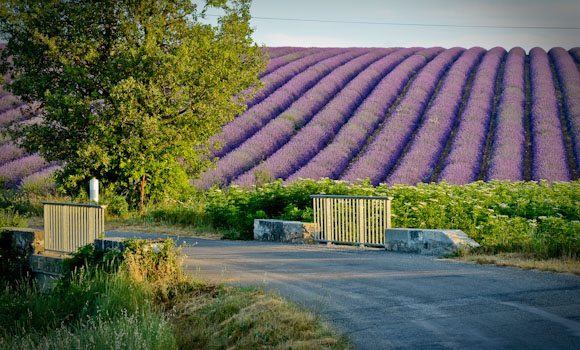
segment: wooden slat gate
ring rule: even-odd
[[[45,249],[54,251],[70,253],[76,252],[78,248],[92,242],[102,234],[104,233],[104,216],[106,206],[93,204],[62,203],[58,202],[43,202],[44,214]]]
[[[393,197],[342,196],[337,195],[311,195],[313,202],[314,222],[316,227],[314,240],[319,242],[353,244],[385,247],[385,228],[391,228],[391,201]]]

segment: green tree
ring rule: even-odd
[[[38,152],[49,161],[64,161],[64,167],[56,176],[63,189],[71,191],[94,176],[117,191],[128,195],[136,202],[146,196],[155,199],[188,185],[189,178],[194,177],[210,165],[208,139],[245,108],[243,102],[259,88],[259,73],[265,66],[267,58],[251,38],[250,15],[250,0],[209,0],[201,7],[188,0],[127,0],[105,1],[63,0],[6,0],[0,9],[0,32],[8,41],[2,53],[2,72],[12,76],[6,87],[25,102],[34,104],[43,117],[40,123],[11,126],[9,132],[13,139],[29,152]],[[223,14],[214,25],[201,23],[208,9],[219,9]]]

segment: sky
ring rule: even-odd
[[[568,49],[580,46],[580,0],[396,0],[253,0],[251,10],[252,19],[251,24],[255,28],[254,39],[259,45],[274,46],[359,47],[406,47],[419,46],[423,47],[440,46],[448,48],[455,46],[468,47],[479,46],[489,49],[496,46],[501,46],[507,49],[518,46],[528,50],[537,46],[547,49],[558,46]]]

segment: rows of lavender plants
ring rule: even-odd
[[[228,184],[234,178],[253,166],[262,159],[270,155],[287,142],[290,137],[307,122],[322,108],[353,78],[373,62],[392,52],[392,50],[374,49],[369,52],[350,61],[334,70],[303,95],[286,110],[238,147],[218,161],[216,168],[203,173],[197,185],[202,188],[208,188],[217,184]]]
[[[543,49],[537,47],[530,50],[530,71],[532,96],[531,101],[531,127],[533,143],[532,151],[533,155],[532,170],[532,176],[533,180],[550,179],[554,181],[570,181],[570,176],[567,161],[563,136],[559,114],[558,103],[548,55]]]
[[[465,52],[452,66],[444,80],[442,85],[429,109],[425,111],[424,119],[411,143],[407,153],[403,157],[398,166],[388,180],[387,184],[415,184],[419,182],[429,182],[430,178],[450,135],[463,100],[464,89],[468,90],[467,83],[472,71],[486,51],[479,47],[474,47]]]
[[[255,173],[265,174],[273,178],[285,178],[296,169],[303,165],[318,153],[323,146],[332,138],[344,123],[348,120],[352,113],[383,77],[402,61],[417,50],[412,48],[398,51],[374,63],[356,77],[306,125],[287,143],[279,149],[269,158],[262,163],[249,170],[234,182],[239,185],[255,185]]]
[[[271,59],[261,78],[265,89],[247,102],[248,109],[229,124],[211,142],[224,144],[223,150],[215,149],[213,154],[221,158],[216,169],[206,172],[196,186],[206,188],[215,184],[232,183],[250,185],[262,180],[281,178],[289,182],[302,178],[329,178],[351,181],[368,177],[374,185],[386,180],[389,184],[435,180],[459,184],[471,182],[479,178],[517,181],[525,179],[556,181],[576,179],[580,165],[580,47],[571,49],[554,48],[548,52],[535,47],[528,55],[522,48],[514,48],[507,53],[499,47],[491,50],[454,48],[447,50],[440,48],[419,49],[305,48],[266,48]],[[4,135],[0,135],[0,182],[9,187],[20,186],[28,191],[42,191],[55,184],[49,177],[58,167],[18,148]],[[0,89],[0,130],[11,122],[36,123],[42,118],[26,113],[22,102],[5,90]],[[464,93],[467,80],[473,78],[471,88]],[[442,171],[436,180],[431,173],[434,169]],[[469,71],[479,60],[479,65],[470,77]]]
[[[344,51],[344,50],[327,50],[311,54],[291,62],[271,72],[260,79],[264,86],[254,97],[247,99],[246,104],[248,109],[259,103],[291,79],[311,66],[321,61]],[[304,52],[311,52],[305,50]]]
[[[8,142],[0,147],[0,165],[21,157],[24,155],[24,151],[20,148],[15,145],[11,142]]]
[[[580,65],[580,47],[576,47],[574,48],[573,48],[568,51],[571,56],[575,59],[575,63],[578,65]]]
[[[503,48],[496,47],[487,52],[478,68],[469,96],[468,102],[463,112],[454,138],[452,142],[449,154],[445,161],[439,180],[444,180],[452,184],[463,184],[472,182],[476,180],[481,168],[481,164],[484,152],[484,148],[491,122],[497,76],[501,63],[506,52]]]
[[[24,177],[39,171],[48,166],[45,160],[41,157],[35,154],[31,155],[28,155],[18,159],[5,163],[0,166],[0,183],[7,187],[16,187]]]
[[[263,49],[268,53],[268,54],[271,59],[273,59],[282,56],[294,53],[297,53],[306,49],[307,48],[301,47],[279,46],[281,47],[267,47]]]
[[[1,113],[0,114],[0,127],[5,126],[12,122],[22,121],[22,120],[26,119],[23,106],[20,106],[20,107],[9,109]]]
[[[60,167],[60,165],[52,165],[30,175],[24,177],[21,182],[19,186],[21,189],[28,193],[46,194],[47,193],[53,192],[56,186],[54,178],[52,176]]]
[[[6,94],[0,98],[0,113],[4,113],[5,112],[13,109],[17,107],[21,104],[20,100],[14,96],[9,94]]]
[[[576,167],[580,170],[580,73],[574,60],[566,50],[559,48],[554,48],[549,51],[550,56],[553,60],[562,89],[567,122],[570,131],[572,142],[572,146],[576,159]]]
[[[285,55],[274,58],[272,58],[268,61],[266,69],[260,73],[260,77],[266,76],[282,66],[286,65],[291,62],[312,54],[319,52],[322,49],[314,48],[306,49],[295,52],[289,53]]]
[[[337,50],[339,54],[323,60],[293,78],[266,98],[265,100],[249,109],[224,127],[221,133],[212,138],[212,143],[216,143],[221,144],[222,148],[214,151],[214,156],[219,157],[235,148],[287,108],[297,99],[337,67],[367,52],[366,48],[346,51],[342,50]]]
[[[436,89],[441,78],[454,61],[466,50],[462,48],[453,48],[445,51],[424,67],[413,82],[404,98],[396,109],[386,121],[362,156],[357,159],[341,178],[342,180],[353,181],[369,178],[371,182],[376,185],[387,176],[403,152],[405,146],[409,140]]]
[[[524,126],[525,102],[526,98],[525,91],[524,67],[526,54],[522,48],[517,47],[510,50],[504,66],[501,89],[501,96],[496,115],[496,122],[487,176],[487,180],[507,180],[514,181],[523,180],[524,168],[525,143]]]
[[[336,179],[344,172],[350,162],[361,150],[372,133],[385,118],[397,98],[402,92],[413,76],[429,61],[444,49],[438,48],[429,48],[409,57],[385,77],[365,100],[348,121],[325,148],[320,151],[304,166],[288,177],[288,181],[294,181],[299,178],[306,178],[319,179],[325,177]]]

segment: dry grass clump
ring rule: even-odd
[[[255,289],[238,289],[221,286],[213,288],[199,283],[199,292],[195,297],[183,298],[173,305],[172,310],[179,348],[238,349],[348,349],[352,347],[347,339],[330,329],[328,325],[312,314],[301,310],[278,296]]]
[[[505,253],[503,254],[489,255],[479,254],[467,255],[460,258],[460,260],[482,264],[488,264],[502,266],[518,267],[523,269],[530,270],[534,269],[537,270],[564,273],[580,274],[580,260],[576,259],[568,258],[539,259],[519,253]]]
[[[123,219],[116,218],[105,221],[106,230],[150,233],[157,234],[167,234],[182,237],[200,237],[212,239],[222,239],[224,235],[221,231],[211,227],[205,226],[191,226],[161,222],[156,222],[140,218],[129,218]]]

